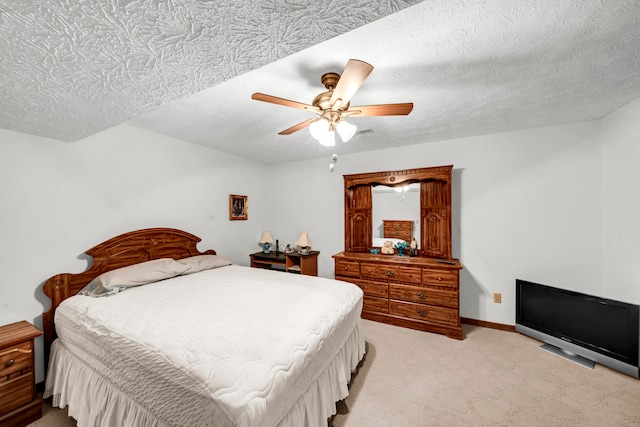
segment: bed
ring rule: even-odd
[[[95,261],[87,271],[76,274],[58,274],[44,283],[44,293],[52,299],[51,308],[43,314],[45,352],[48,362],[44,398],[52,397],[53,406],[67,407],[80,426],[327,426],[327,421],[336,411],[335,403],[347,396],[351,374],[364,357],[365,347],[360,325],[363,293],[357,286],[341,281],[234,265],[212,250],[201,252],[196,248],[199,238],[183,231],[167,228],[153,228],[122,234],[85,251]],[[95,283],[151,264],[169,266],[179,274],[140,285],[107,287],[114,293],[98,297],[84,295],[95,290]]]

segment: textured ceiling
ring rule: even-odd
[[[72,142],[123,122],[269,164],[398,146],[466,136],[601,118],[640,96],[640,2],[617,0],[498,0],[378,1],[373,9],[368,1],[309,1],[227,2],[174,0],[93,2],[77,1],[12,1],[0,4],[0,29],[6,40],[0,70],[3,82],[0,104],[0,127]],[[250,100],[253,91],[307,103],[324,90],[319,79],[327,71],[340,72],[349,58],[362,59],[376,68],[352,99],[354,105],[403,102],[415,102],[414,111],[407,117],[353,118],[361,133],[347,143],[326,149],[313,140],[305,129],[285,137],[276,133],[313,116],[309,112]]]
[[[0,32],[2,39],[0,127],[67,141],[75,141],[125,121],[175,99],[183,98],[394,12],[419,0],[334,0],[330,1],[274,0],[261,1],[211,0],[1,0],[0,5]]]

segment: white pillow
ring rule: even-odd
[[[124,267],[106,272],[95,278],[77,294],[95,297],[111,295],[119,292],[127,288],[142,285],[177,276],[185,271],[188,267],[170,258],[161,258]]]
[[[185,265],[188,268],[180,274],[185,275],[191,274],[205,270],[231,265],[231,261],[223,257],[216,255],[198,255],[177,260],[178,263]]]

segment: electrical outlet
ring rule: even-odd
[[[501,293],[494,293],[493,295],[494,303],[500,303],[502,302],[502,298]]]

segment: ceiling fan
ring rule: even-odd
[[[331,72],[323,74],[321,81],[327,90],[314,98],[311,104],[302,103],[260,93],[253,93],[252,99],[314,112],[317,116],[302,122],[280,132],[279,135],[288,135],[307,127],[314,138],[318,140],[322,145],[331,146],[335,145],[335,130],[345,143],[355,134],[357,127],[347,122],[344,117],[388,116],[399,115],[407,115],[413,110],[413,103],[382,104],[362,106],[351,106],[349,101],[374,68],[364,61],[350,59],[347,63],[342,75]]]

